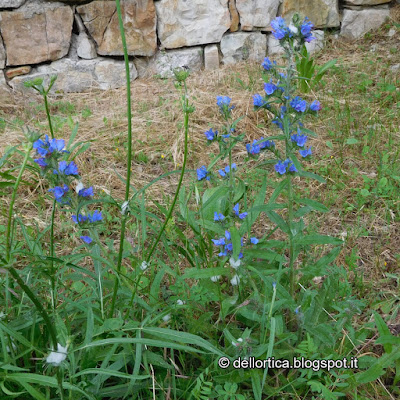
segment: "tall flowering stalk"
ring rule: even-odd
[[[295,253],[295,236],[300,232],[300,226],[294,219],[294,198],[293,177],[300,174],[303,170],[297,157],[306,158],[312,155],[311,147],[306,147],[309,131],[303,127],[302,119],[308,114],[314,114],[321,109],[319,101],[315,101],[310,104],[295,94],[297,74],[294,62],[295,55],[299,53],[304,44],[313,40],[312,32],[313,24],[306,18],[301,22],[298,15],[295,15],[288,26],[283,18],[279,17],[271,22],[273,36],[278,39],[285,52],[287,63],[286,67],[279,67],[267,57],[263,62],[264,74],[264,95],[254,94],[253,101],[255,110],[265,109],[274,115],[273,123],[283,132],[283,136],[278,138],[284,140],[285,145],[283,154],[274,147],[273,151],[277,159],[274,169],[280,177],[285,177],[288,201],[288,211],[286,225],[281,225],[288,235],[289,249],[289,269],[290,291],[293,297],[295,292],[295,271],[294,267]],[[253,145],[248,153],[255,155],[260,151]]]

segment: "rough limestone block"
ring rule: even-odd
[[[216,45],[209,45],[205,47],[204,52],[204,60],[205,68],[206,70],[217,69],[219,68],[220,61],[219,58],[219,53],[218,46]]]
[[[237,32],[224,35],[221,41],[222,62],[225,64],[233,64],[239,61],[246,60],[262,61],[266,55],[267,47],[267,36],[259,32],[250,33],[246,32]]]
[[[390,13],[390,9],[365,9],[358,11],[345,9],[343,12],[343,15],[341,31],[341,36],[345,37],[352,40],[357,39],[361,37],[371,30],[377,29],[384,24],[387,18],[389,18]]]
[[[125,67],[123,61],[110,60],[101,58],[91,60],[78,60],[64,59],[56,61],[48,65],[43,65],[33,69],[31,74],[22,76],[18,76],[9,81],[10,86],[15,90],[21,91],[25,91],[24,81],[37,78],[43,78],[47,85],[51,76],[56,75],[58,76],[52,89],[53,92],[57,91],[68,92],[82,92],[91,88],[110,89],[121,87],[125,85]],[[133,63],[130,63],[131,80],[137,78],[137,72]]]
[[[4,47],[3,41],[0,35],[0,69],[4,69],[4,68],[6,64],[6,51]]]
[[[222,36],[231,26],[231,19],[228,7],[228,0],[163,0],[156,2],[158,34],[163,48],[170,49],[220,42]]]
[[[203,66],[203,49],[200,47],[192,47],[194,48],[176,50],[159,52],[156,57],[154,67],[154,72],[162,77],[173,77],[173,70],[176,68],[181,68],[185,67],[192,71],[196,71],[200,70]]]
[[[241,27],[243,31],[251,31],[260,28],[264,30],[269,29],[271,21],[277,16],[278,10],[281,0],[236,0],[236,7],[239,13],[240,17],[240,21]]]
[[[128,55],[150,56],[154,55],[157,48],[156,25],[156,14],[153,0],[132,0],[121,2],[121,7],[123,18],[128,51]],[[97,53],[101,55],[123,55],[123,49],[120,34],[118,18],[116,11],[115,0],[108,0],[106,1],[94,1],[76,8],[83,22],[92,38],[94,39],[97,45]]]
[[[69,49],[72,30],[73,14],[71,7],[64,6],[60,3],[41,3],[33,2],[25,5],[18,10],[13,12],[7,11],[0,12],[0,29],[6,50],[7,60],[7,66],[26,64],[35,64],[47,61],[60,59],[66,55]]]
[[[303,17],[308,17],[315,27],[338,27],[340,24],[339,15],[338,0],[283,0],[282,15],[284,18],[290,20],[295,12],[297,12]]]

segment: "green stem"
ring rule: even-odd
[[[54,138],[54,133],[52,124],[51,119],[48,103],[47,97],[47,93],[43,94],[45,106],[48,122],[51,135],[52,138]]]
[[[293,299],[295,295],[295,282],[294,259],[294,243],[292,230],[293,214],[293,193],[292,180],[290,174],[288,177],[288,215],[289,237],[289,259],[290,289],[290,293]]]
[[[159,242],[168,222],[172,215],[175,205],[176,204],[184,176],[187,159],[188,149],[188,141],[189,119],[189,115],[190,113],[188,100],[187,96],[187,92],[186,81],[184,84],[183,111],[184,109],[184,133],[185,137],[184,142],[184,158],[181,172],[180,177],[177,188],[175,193],[174,198],[170,207],[164,223],[146,259],[147,262],[149,262]]]
[[[6,259],[8,263],[10,262],[11,242],[11,233],[12,229],[11,228],[13,216],[13,210],[17,192],[22,176],[27,164],[31,151],[33,147],[33,143],[32,145],[31,141],[26,149],[26,153],[17,178],[14,186],[11,198],[8,214],[8,218],[6,236]]]
[[[57,349],[57,339],[56,332],[50,319],[50,318],[41,303],[30,289],[24,282],[17,272],[13,267],[9,266],[8,269],[12,276],[17,282],[22,289],[34,304],[42,316],[49,331],[50,336],[53,343],[53,350]]]
[[[116,4],[116,7],[119,23],[120,32],[124,55],[126,78],[127,102],[128,133],[127,164],[127,174],[125,192],[125,202],[129,202],[129,196],[131,175],[132,153],[132,122],[131,99],[131,92],[130,71],[128,54],[121,9],[120,0],[115,0]],[[112,301],[109,315],[111,318],[114,313],[115,305],[118,289],[119,281],[118,275],[121,269],[125,235],[126,222],[127,214],[125,213],[122,218],[120,234],[120,241],[117,265],[116,269],[117,273],[115,277]]]
[[[56,293],[55,289],[54,262],[53,257],[54,259],[54,224],[56,205],[56,201],[54,198],[52,209],[51,219],[50,234],[50,255],[51,259],[50,261],[51,271],[50,275],[52,290],[51,296],[52,298],[52,302],[53,312],[55,312],[56,305],[55,307],[56,302],[55,293]]]

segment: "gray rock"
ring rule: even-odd
[[[394,72],[400,71],[400,63],[396,64],[390,67],[390,69],[393,73]]]
[[[345,9],[343,12],[343,15],[341,31],[341,36],[350,39],[357,39],[361,37],[368,32],[372,30],[378,29],[389,17],[390,13],[389,9],[365,9],[358,11]]]
[[[270,24],[273,19],[277,16],[278,10],[281,0],[236,0],[236,7],[239,13],[240,17],[240,22],[242,30],[247,31],[251,31],[258,28],[265,29],[270,28]]]
[[[220,61],[219,58],[219,53],[218,46],[216,45],[209,45],[205,47],[204,52],[204,60],[205,68],[206,70],[217,69],[219,68]]]
[[[82,92],[91,88],[110,89],[121,87],[125,85],[125,69],[124,62],[99,58],[92,60],[74,60],[65,58],[54,62],[49,65],[43,65],[33,69],[31,74],[22,76],[18,76],[9,81],[10,86],[15,90],[20,91],[25,91],[26,89],[23,84],[27,80],[38,78],[43,78],[46,85],[52,76],[57,74],[57,79],[52,89],[53,92]],[[136,78],[137,74],[135,66],[131,62],[131,76],[132,80]]]
[[[192,71],[196,71],[200,70],[203,66],[203,49],[200,47],[191,47],[193,48],[168,51],[163,51],[158,53],[155,59],[153,72],[157,74],[164,78],[173,76],[173,70],[177,68],[181,68],[186,67]]]
[[[0,8],[18,8],[23,5],[26,1],[27,0],[0,0]]]
[[[0,71],[0,101],[6,101],[10,99],[11,94],[11,90],[6,81],[3,71]]]
[[[78,36],[77,41],[77,54],[80,58],[89,60],[97,57],[96,47],[94,43],[88,36],[85,32],[81,32]]]
[[[222,61],[225,64],[232,64],[244,60],[262,61],[266,55],[267,49],[267,36],[259,32],[250,33],[246,32],[237,32],[224,35],[221,41],[221,51],[223,56]]]
[[[122,87],[126,85],[126,79],[125,64],[123,61],[109,60],[100,60],[96,65],[94,71],[96,81],[102,90],[114,89]],[[137,79],[138,74],[135,65],[132,63],[130,63],[130,76],[131,80]]]
[[[180,0],[162,0],[156,3],[158,35],[163,48],[170,49],[220,42],[223,34],[230,29],[231,21],[228,5],[228,0],[198,0],[194,1]]]

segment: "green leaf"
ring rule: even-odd
[[[296,244],[299,245],[311,245],[330,244],[336,245],[340,244],[343,244],[343,241],[341,239],[325,235],[315,234],[312,235],[304,236],[296,239]]]
[[[233,247],[233,257],[236,261],[238,258],[238,256],[241,250],[241,237],[236,227],[232,227],[230,230],[231,239]]]
[[[386,336],[390,336],[392,334],[391,333],[388,327],[380,315],[375,311],[373,311],[374,318],[380,337]],[[392,345],[387,343],[385,344],[384,345],[384,349],[386,353],[391,353],[392,351]]]
[[[303,170],[299,170],[299,171],[297,174],[300,176],[313,179],[318,181],[322,183],[326,183],[325,179],[318,175],[314,173],[308,172]]]
[[[202,279],[209,278],[213,276],[222,275],[227,275],[229,274],[229,270],[227,268],[223,267],[217,267],[215,268],[209,268],[203,269],[193,268],[189,268],[185,269],[185,273],[182,276],[182,278],[187,279]]]
[[[333,150],[333,146],[334,147],[332,142],[330,141],[326,141],[326,143],[327,147],[331,149],[332,150]]]
[[[359,140],[355,138],[348,138],[345,143],[348,145],[352,145],[360,143],[359,142]]]
[[[299,199],[298,201],[302,204],[304,204],[312,208],[317,211],[324,212],[328,212],[329,210],[326,206],[319,202],[314,200],[303,198],[305,199]]]

